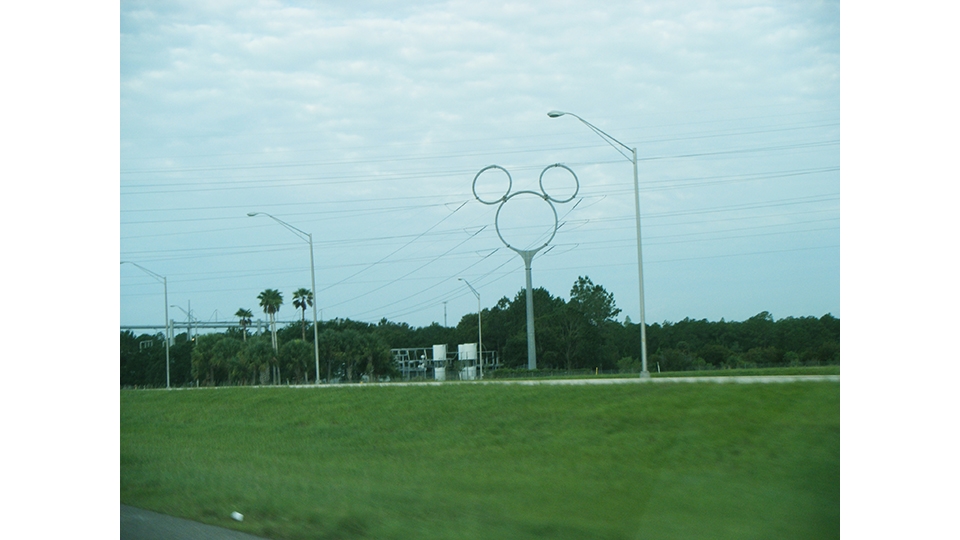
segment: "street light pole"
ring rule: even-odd
[[[249,212],[247,215],[251,217],[262,215],[269,217],[295,234],[302,239],[306,237],[310,250],[311,276],[311,285],[314,298],[312,303],[314,339],[315,365],[316,375],[315,384],[320,385],[319,349],[318,336],[317,309],[318,295],[316,288],[315,276],[314,249],[312,235],[301,230],[267,213],[259,212]]]
[[[577,115],[572,113],[554,110],[547,113],[550,118],[555,118],[566,115],[575,117],[598,135],[625,157],[632,162],[633,166],[634,189],[635,193],[635,208],[638,272],[640,308],[641,354],[642,365],[640,378],[649,378],[650,374],[647,365],[647,356],[644,291],[641,238],[641,222],[638,175],[637,150],[626,145]],[[630,157],[623,153],[617,145],[630,152]]]
[[[170,334],[171,330],[169,320],[168,307],[167,281],[165,276],[161,276],[135,263],[128,261],[121,261],[120,264],[131,264],[139,268],[147,273],[152,277],[163,283],[164,289],[165,323],[165,344],[166,366],[166,388],[170,390],[170,357],[169,353],[170,345]]]
[[[480,295],[476,290],[469,282],[462,278],[458,278],[459,280],[464,282],[476,296],[478,300],[478,363],[480,371],[479,375],[482,380],[483,377],[482,362],[483,364],[482,355],[482,329],[481,304]]]

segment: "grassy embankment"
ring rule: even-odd
[[[275,538],[437,538],[839,538],[839,383],[806,382],[784,384],[647,384],[604,386],[445,385],[422,387],[356,386],[335,388],[229,388],[174,391],[121,391],[121,503]],[[246,515],[239,524],[228,517],[234,509]]]

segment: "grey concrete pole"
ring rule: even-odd
[[[634,181],[636,226],[637,234],[636,239],[637,245],[640,312],[641,350],[642,369],[640,375],[641,379],[650,377],[647,365],[646,328],[645,319],[645,306],[641,238],[639,192],[637,150],[626,145],[577,115],[573,113],[553,110],[547,113],[548,117],[555,118],[566,115],[575,117],[623,155],[632,161]],[[626,149],[631,152],[631,156],[627,156],[620,148]]]
[[[310,249],[311,271],[311,284],[314,297],[313,302],[314,349],[315,354],[316,384],[320,384],[319,353],[317,311],[318,295],[316,288],[315,279],[314,249],[313,247],[312,234],[308,234]]]
[[[634,179],[636,231],[637,248],[640,313],[641,353],[642,367],[640,375],[641,378],[649,378],[650,374],[648,370],[647,359],[647,351],[645,313],[644,287],[641,239],[641,221],[638,174],[637,153],[636,148],[632,148],[633,173]]]
[[[265,215],[286,228],[302,239],[304,239],[308,242],[310,250],[311,276],[311,284],[313,296],[314,347],[316,375],[315,383],[319,385],[320,383],[318,329],[317,326],[317,312],[318,294],[315,282],[315,270],[314,249],[312,237],[312,233],[307,233],[268,213],[262,212],[249,212],[247,217],[254,217],[258,215]],[[329,378],[329,368],[328,370],[328,380]]]
[[[161,276],[136,263],[129,261],[121,261],[120,264],[131,264],[141,269],[155,279],[163,283],[164,287],[165,323],[166,334],[165,337],[166,373],[166,388],[170,390],[170,358],[169,354],[170,344],[170,334],[172,330],[172,322],[169,318],[168,307],[169,307],[168,300],[167,280],[165,276]]]
[[[534,311],[531,264],[535,252],[525,251],[521,253],[525,264],[526,286],[526,316],[528,359],[528,370],[535,370],[537,366],[534,320]]]
[[[171,329],[169,327],[165,336],[166,373],[166,388],[170,390],[170,333]],[[169,322],[168,304],[167,283],[166,277],[163,278],[164,290],[165,320]]]
[[[464,282],[476,296],[478,301],[478,351],[477,353],[478,357],[479,375],[481,379],[483,378],[482,339],[482,311],[480,294],[468,281],[462,278],[458,278],[459,280]]]

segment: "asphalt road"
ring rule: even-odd
[[[260,537],[240,532],[204,524],[120,504],[120,540],[265,540]]]
[[[778,376],[700,376],[678,377],[659,377],[643,378],[637,377],[607,378],[565,379],[538,379],[520,380],[514,379],[500,380],[460,381],[428,381],[349,384],[318,385],[290,385],[294,388],[357,388],[377,386],[425,386],[459,384],[494,384],[517,385],[607,385],[630,384],[712,383],[721,384],[765,384],[827,381],[840,382],[840,375],[782,375]]]
[[[446,381],[426,381],[406,382],[400,381],[367,383],[327,384],[302,384],[266,386],[264,388],[330,389],[335,388],[357,388],[381,386],[424,386],[462,384],[553,385],[593,385],[683,383],[735,383],[740,384],[810,382],[823,381],[840,382],[840,375],[780,375],[776,376],[702,376],[641,378],[637,376],[629,377],[596,378],[580,379],[538,379],[520,380],[516,379],[498,380],[491,379],[467,381],[450,380]],[[226,388],[236,388],[227,386],[207,386],[203,387],[186,387],[166,389],[160,388],[150,389],[154,391],[208,391]],[[248,388],[261,388],[260,386],[249,386]]]

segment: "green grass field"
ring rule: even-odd
[[[359,385],[333,388],[228,388],[173,391],[121,391],[121,503],[278,539],[617,538],[797,538],[838,538],[840,518],[840,390],[837,382],[803,382],[784,384],[626,384],[598,386],[538,386],[455,384],[412,387]],[[232,521],[229,516],[234,509],[246,515],[243,522]]]

